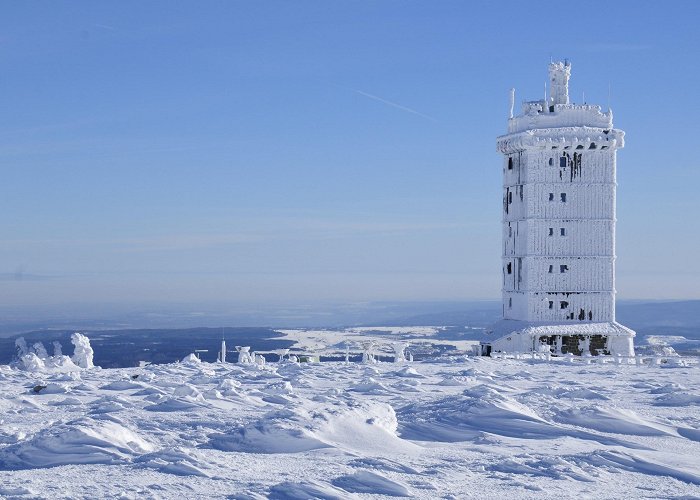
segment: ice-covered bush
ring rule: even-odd
[[[72,361],[78,366],[85,369],[94,368],[93,360],[94,352],[87,337],[77,332],[76,332],[71,335],[71,341],[75,347],[73,356],[72,357]]]

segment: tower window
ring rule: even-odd
[[[560,196],[561,202],[566,202],[567,200],[567,194],[565,193],[561,193]]]
[[[512,308],[512,298],[509,298],[509,308]]]
[[[513,159],[510,157],[509,156],[508,163],[508,170],[512,170],[513,168]]]
[[[507,274],[512,274],[512,263],[509,262],[507,265]]]
[[[553,228],[549,228],[549,236],[553,236],[554,232],[554,229]]]
[[[555,302],[550,300],[548,303],[549,309],[553,309],[554,303]]]
[[[569,271],[568,265],[560,265],[560,273],[565,273]]]
[[[566,236],[566,228],[560,228],[560,235],[562,236]]]
[[[553,201],[554,199],[554,193],[549,193],[549,201]]]
[[[560,168],[566,168],[567,164],[567,160],[566,156],[561,156],[560,159]]]
[[[549,158],[549,166],[552,166],[553,164],[553,158]]]
[[[553,265],[549,265],[549,267],[548,271],[550,274],[553,273]]]
[[[566,301],[560,301],[560,309],[567,309],[569,305],[570,304]]]

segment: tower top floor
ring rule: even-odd
[[[553,62],[549,64],[549,96],[545,95],[543,100],[527,101],[522,104],[521,115],[512,116],[512,109],[514,102],[514,90],[511,95],[511,116],[508,122],[508,135],[534,129],[560,128],[565,127],[588,127],[608,129],[613,129],[613,115],[611,110],[603,112],[600,105],[576,104],[570,103],[568,85],[571,72],[571,64],[567,61],[562,62]]]

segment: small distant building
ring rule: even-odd
[[[602,112],[600,105],[570,104],[568,89],[571,65],[566,61],[549,64],[549,94],[543,100],[524,102],[521,115],[513,116],[514,94],[512,89],[507,134],[497,138],[497,149],[503,156],[502,318],[482,342],[482,355],[492,351],[513,352],[551,351],[555,354],[634,354],[633,339],[635,332],[615,322],[616,151],[624,146],[624,132],[614,128],[612,111]]]

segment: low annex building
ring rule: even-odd
[[[482,354],[493,351],[514,352],[551,351],[555,354],[595,354],[634,355],[633,339],[635,332],[615,322],[616,151],[624,146],[624,132],[614,128],[612,111],[602,112],[600,105],[570,104],[568,89],[571,66],[567,61],[549,64],[549,91],[543,100],[524,102],[521,115],[513,116],[514,89],[511,93],[508,133],[497,138],[497,149],[503,156],[502,318],[482,342]]]

